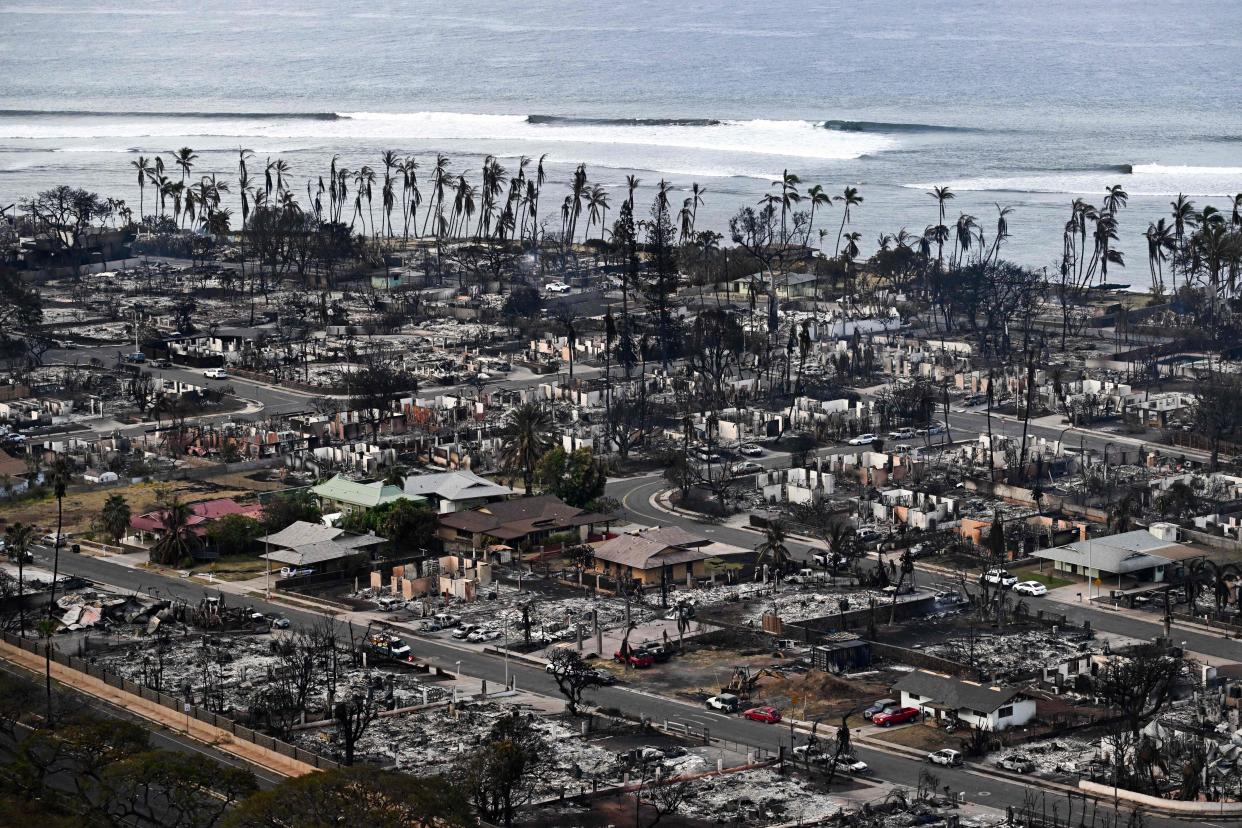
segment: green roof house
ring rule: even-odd
[[[389,503],[399,499],[406,499],[416,503],[426,503],[426,498],[405,492],[401,486],[393,485],[385,485],[381,482],[362,483],[337,475],[323,483],[313,487],[311,491],[319,499],[323,512],[348,512],[358,509],[369,509]]]

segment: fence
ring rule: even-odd
[[[141,685],[114,672],[75,656],[68,656],[53,648],[51,656],[56,663],[99,680],[110,686],[152,702],[228,732],[236,737],[317,768],[327,770],[341,767],[338,763],[239,724],[229,718],[187,703],[184,699]],[[34,640],[21,638],[8,632],[3,632],[3,641],[37,655],[44,655],[46,645]]]

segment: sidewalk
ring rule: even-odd
[[[157,703],[109,685],[99,679],[52,661],[51,669],[53,679],[76,690],[126,710],[160,727],[186,736],[194,740],[235,756],[249,763],[286,777],[300,776],[317,771],[313,766],[244,740],[237,739],[229,732],[187,715],[179,715],[174,711]],[[45,659],[0,640],[0,657],[35,674],[43,674],[45,667]]]

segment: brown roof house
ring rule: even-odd
[[[260,540],[269,551],[259,556],[288,569],[309,569],[316,573],[345,570],[368,559],[387,539],[371,534],[356,534],[334,527],[303,521],[298,521],[283,529]]]
[[[677,527],[653,527],[620,535],[597,546],[594,552],[594,571],[616,579],[637,581],[645,586],[683,582],[689,583],[690,579],[704,577],[706,573],[705,561],[720,556],[742,554],[749,550],[727,544],[720,543]]]
[[[471,510],[440,515],[439,535],[445,544],[446,550],[459,551],[478,551],[490,544],[492,539],[516,548],[524,545],[535,546],[545,543],[551,535],[573,532],[583,542],[593,533],[594,524],[607,524],[613,517],[568,505],[552,494],[531,497],[490,503]]]

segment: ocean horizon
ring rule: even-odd
[[[590,180],[622,193],[627,175],[640,177],[639,199],[648,202],[662,177],[681,193],[695,183],[707,188],[697,227],[725,233],[730,214],[756,203],[785,169],[833,194],[856,186],[866,200],[851,212],[850,229],[861,231],[863,255],[873,252],[880,233],[920,232],[938,218],[930,187],[950,185],[949,222],[966,211],[993,237],[998,206],[1013,207],[1003,255],[1026,266],[1049,266],[1060,256],[1062,228],[1075,197],[1099,204],[1105,187],[1119,183],[1131,196],[1119,222],[1119,245],[1129,265],[1109,278],[1144,288],[1149,282],[1143,233],[1178,193],[1227,211],[1231,196],[1242,191],[1242,90],[1232,81],[1228,58],[1242,45],[1242,28],[1226,8],[1176,3],[1082,6],[1060,1],[998,9],[989,3],[934,0],[911,12],[898,3],[834,9],[781,1],[757,10],[694,2],[673,8],[645,0],[617,9],[564,8],[547,0],[515,6],[486,1],[448,13],[424,4],[393,14],[361,3],[174,3],[0,6],[0,71],[9,82],[0,91],[0,207],[54,184],[73,184],[139,206],[131,159],[192,147],[199,156],[193,174],[235,178],[239,146],[288,163],[296,195],[325,173],[333,154],[348,168],[378,164],[384,149],[417,157],[426,171],[439,151],[476,183],[484,156],[493,155],[512,171],[521,157],[547,156],[548,192],[557,204],[577,164],[585,162]],[[835,205],[815,216],[831,250],[842,215]]]

